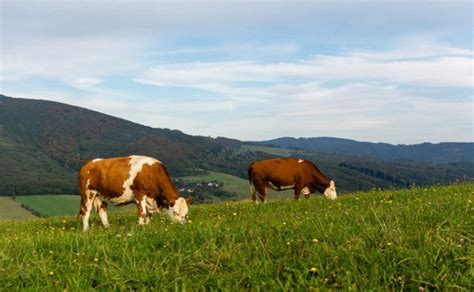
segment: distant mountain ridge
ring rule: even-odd
[[[180,131],[161,128],[153,128],[87,109],[51,101],[8,97],[0,94],[0,196],[11,195],[77,193],[77,173],[82,163],[89,159],[125,156],[135,154],[151,156],[160,159],[167,167],[173,178],[190,175],[197,176],[206,175],[210,171],[233,175],[247,180],[247,168],[250,163],[256,160],[273,158],[277,156],[294,156],[314,161],[327,176],[337,180],[338,192],[342,192],[380,188],[398,188],[416,185],[446,184],[474,180],[474,163],[470,160],[453,163],[442,163],[402,161],[398,160],[389,161],[357,155],[337,154],[342,144],[357,145],[362,149],[367,146],[364,143],[345,139],[317,138],[326,142],[326,147],[314,151],[288,150],[249,145],[239,140],[222,137],[214,138],[188,135]],[[238,195],[226,193],[219,189],[197,198],[201,202],[208,197],[224,199],[241,198],[249,191],[246,186]],[[295,145],[293,140],[306,141],[305,139],[283,138],[276,142],[289,142],[274,146],[303,149],[309,146],[299,144]],[[267,142],[254,142],[256,143],[271,144]],[[368,143],[369,150],[373,143]]]
[[[270,146],[288,149],[296,149],[329,153],[333,153],[366,157],[371,157],[389,160],[411,160],[415,161],[444,163],[451,162],[474,162],[474,143],[467,142],[463,143],[449,142],[436,144],[426,143],[410,145],[394,145],[386,143],[381,143],[361,142],[348,139],[325,137],[303,138],[284,137],[265,141],[249,141],[248,143],[257,145]]]

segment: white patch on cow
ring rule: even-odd
[[[107,216],[107,212],[103,209],[102,208],[98,210],[98,214],[101,220],[102,224],[105,228],[108,228],[109,226],[109,224]]]
[[[95,190],[89,188],[90,184],[90,179],[88,179],[86,183],[86,195],[88,199],[93,200],[94,200],[94,199],[98,194],[99,193]]]
[[[300,159],[299,158],[298,163],[301,163],[305,161],[301,159]]]
[[[274,190],[278,190],[278,189],[275,185],[274,186],[272,182],[267,182],[267,186]]]
[[[258,197],[256,189],[252,183],[250,185],[250,195],[252,199],[255,203],[256,204],[258,204]]]
[[[93,158],[92,163],[96,163],[95,162],[103,160],[102,158],[97,158],[95,159],[94,160]]]
[[[267,185],[269,187],[274,190],[279,191],[284,190],[293,189],[295,185],[284,186],[276,187],[272,182],[268,182]]]
[[[142,225],[146,223],[145,220],[147,213],[147,201],[146,197],[143,197],[141,201],[137,200],[135,200],[136,203],[140,205],[141,209],[141,212],[140,212],[138,221],[139,225]]]
[[[139,156],[134,155],[129,157],[130,159],[129,163],[130,167],[129,174],[128,178],[124,181],[123,186],[124,191],[120,197],[109,199],[114,204],[118,204],[127,203],[133,201],[134,197],[133,191],[132,191],[131,187],[134,181],[138,174],[142,169],[145,164],[152,165],[155,163],[161,163],[161,162],[151,157]]]
[[[173,221],[178,222],[182,224],[185,224],[186,222],[185,218],[188,212],[188,208],[186,200],[184,198],[180,197],[175,202],[174,206],[168,208],[168,215],[171,219]]]
[[[82,220],[83,218],[83,230],[84,232],[88,230],[89,228],[89,219],[90,213],[92,209],[93,205],[93,201],[87,197],[85,205],[86,206],[86,210],[85,215],[84,213]]]
[[[334,200],[337,198],[336,187],[335,188],[335,183],[332,179],[330,182],[330,186],[324,191],[324,196],[329,199]]]
[[[160,211],[158,206],[156,200],[153,198],[146,197],[146,206],[148,213],[153,214],[151,213],[156,213]]]
[[[304,187],[301,191],[301,195],[302,194],[306,196],[308,196],[310,193],[310,191],[308,187]]]

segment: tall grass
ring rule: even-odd
[[[474,255],[473,241],[474,229],[474,184],[384,192],[356,193],[330,201],[315,195],[309,201],[275,200],[263,206],[245,202],[192,206],[189,215],[190,223],[186,225],[171,224],[165,216],[155,215],[150,225],[141,227],[136,224],[136,210],[110,214],[111,229],[100,228],[97,216],[91,217],[94,225],[88,233],[82,233],[80,222],[73,217],[62,217],[22,221],[0,221],[0,286],[5,290],[29,288],[34,289],[129,289],[151,288],[156,289],[291,289],[327,288],[362,289],[419,289],[472,290]]]

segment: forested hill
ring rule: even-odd
[[[238,140],[223,137],[215,138],[188,135],[177,130],[148,127],[91,110],[50,101],[15,98],[0,95],[0,196],[13,195],[77,193],[76,180],[78,171],[83,162],[90,159],[134,155],[146,155],[158,158],[167,166],[173,178],[191,175],[204,178],[211,170],[220,187],[224,181],[240,182],[240,186],[232,185],[199,194],[197,189],[191,189],[193,197],[202,196],[197,201],[246,197],[248,191],[247,180],[247,167],[252,161],[280,156],[297,156],[314,161],[327,176],[336,180],[339,192],[362,190],[377,188],[401,188],[414,185],[448,184],[459,181],[471,181],[474,177],[474,164],[471,159],[455,163],[442,163],[403,161],[388,161],[375,158],[342,154],[335,154],[339,146],[328,146],[321,152],[282,149],[250,145]],[[231,179],[218,174],[229,174],[235,176]],[[190,189],[189,183],[178,187]],[[232,190],[232,194],[225,190]],[[206,185],[198,182],[197,185]]]
[[[474,143],[442,143],[436,144],[426,143],[411,145],[395,145],[384,143],[378,143],[362,142],[346,139],[325,137],[305,138],[284,137],[265,141],[249,142],[253,144],[270,146],[288,149],[298,149],[310,151],[314,151],[368,157],[372,157],[389,160],[409,160],[427,162],[439,162],[443,163],[448,162],[474,162]]]
[[[75,191],[75,178],[77,171],[83,162],[91,158],[102,157],[127,156],[133,154],[147,155],[160,158],[168,167],[173,175],[184,175],[193,173],[204,157],[222,150],[225,147],[212,138],[187,135],[177,130],[159,129],[149,127],[86,109],[50,101],[12,98],[0,94],[0,175],[1,191],[11,193],[9,189],[14,188],[19,192],[25,191],[41,194],[43,186],[49,188],[54,185],[58,192]]]

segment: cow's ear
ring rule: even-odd
[[[186,198],[185,199],[186,203],[188,203],[188,204],[192,202],[194,200],[190,197]]]

